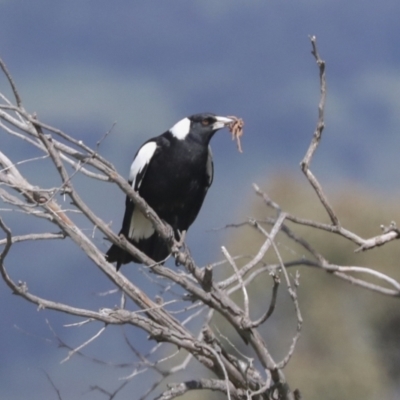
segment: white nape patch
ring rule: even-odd
[[[137,209],[135,209],[132,214],[128,237],[136,241],[142,239],[146,239],[150,237],[154,232],[154,228],[149,220]]]
[[[171,134],[179,140],[184,140],[189,133],[190,129],[190,120],[187,118],[183,118],[183,119],[176,123],[170,130]]]
[[[139,173],[148,165],[158,145],[154,142],[150,142],[142,146],[138,152],[131,166],[129,176],[129,181],[132,181],[132,186],[135,190],[139,189],[141,182],[138,182],[137,188],[135,187],[136,183],[136,178]]]
[[[208,176],[208,183],[209,187],[212,183],[213,179],[213,158],[212,151],[210,146],[208,146],[208,155],[206,167],[206,171]]]

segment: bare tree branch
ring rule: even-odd
[[[318,120],[315,132],[309,148],[300,165],[303,172],[316,192],[322,204],[325,208],[334,226],[339,225],[339,221],[330,204],[329,203],[327,198],[324,194],[321,186],[309,168],[312,158],[321,140],[323,130],[325,126],[324,118],[326,95],[325,61],[320,58],[317,48],[315,36],[311,36],[310,39],[312,46],[312,53],[316,61],[319,68],[320,78],[320,85],[321,95],[318,107]]]
[[[368,250],[399,238],[400,232],[394,223],[382,230],[382,234],[366,239],[342,226],[320,184],[310,169],[312,159],[320,143],[325,124],[326,78],[325,64],[317,50],[316,37],[310,37],[312,52],[319,70],[320,94],[317,125],[308,149],[301,163],[301,168],[331,220],[329,224],[301,218],[285,210],[255,184],[255,190],[275,216],[260,219],[250,218],[239,224],[229,224],[237,229],[249,225],[262,239],[262,245],[252,254],[236,256],[222,247],[225,260],[198,267],[183,239],[176,240],[172,228],[163,221],[116,170],[112,164],[99,154],[100,147],[115,125],[100,138],[93,149],[86,145],[83,141],[45,123],[22,107],[22,101],[11,75],[1,59],[0,66],[11,87],[15,103],[0,92],[0,129],[13,140],[20,141],[40,152],[38,157],[14,161],[9,157],[5,148],[0,150],[0,198],[7,206],[1,210],[21,213],[27,218],[39,218],[55,226],[55,232],[47,231],[14,236],[4,220],[0,218],[0,228],[5,237],[1,238],[0,271],[2,278],[14,294],[38,306],[77,317],[76,321],[65,325],[75,330],[79,326],[101,322],[102,326],[79,346],[72,347],[57,339],[69,352],[63,363],[94,342],[111,325],[133,326],[146,332],[155,343],[147,355],[125,337],[125,341],[134,358],[131,364],[116,365],[131,368],[127,376],[122,376],[117,389],[113,391],[107,390],[100,385],[91,385],[89,390],[99,392],[113,400],[134,378],[152,370],[158,374],[139,398],[144,400],[157,391],[158,400],[173,399],[192,390],[209,390],[218,391],[233,399],[278,400],[294,400],[300,398],[299,391],[291,389],[283,371],[291,359],[301,332],[303,321],[298,298],[299,273],[290,274],[288,268],[305,266],[319,269],[355,285],[390,296],[400,297],[400,283],[395,279],[370,267],[338,265],[332,264],[307,236],[300,235],[294,230],[301,226],[337,235],[356,245],[355,251]],[[95,310],[74,307],[38,296],[30,291],[26,282],[13,280],[8,272],[9,252],[12,246],[19,246],[20,242],[60,239],[69,238],[109,280],[112,286],[106,293],[122,293],[120,308],[105,307]],[[99,180],[101,184],[115,183],[135,204],[170,248],[171,256],[180,268],[171,269],[151,259],[132,245],[123,235],[117,236],[78,191],[74,185],[77,175]],[[281,275],[294,307],[297,326],[291,344],[281,362],[276,362],[259,329],[275,311]],[[159,292],[154,301],[138,286],[106,261],[94,238],[97,231],[144,263],[140,271]],[[49,183],[47,188],[31,184],[20,171],[23,164],[37,162],[45,159],[50,159],[56,174],[56,183]],[[207,379],[202,378],[169,385],[167,391],[160,386],[165,380],[186,369],[195,359],[213,374],[213,378]],[[258,296],[248,286],[257,279],[264,279],[271,291],[259,318],[252,320],[250,315]],[[277,245],[281,235],[292,245],[300,246],[307,256],[287,260],[281,254]],[[236,332],[250,348],[239,351],[233,340],[214,326],[214,314],[223,320],[230,331]],[[59,194],[63,194],[71,203],[68,208],[56,201]],[[235,302],[233,294],[240,289],[243,295],[243,306]],[[75,220],[81,218],[91,226],[82,229]],[[268,262],[271,248],[276,261],[272,264]],[[60,399],[60,393],[47,374],[47,376]],[[377,280],[378,284],[369,282],[370,278]],[[203,326],[201,331],[191,326]]]

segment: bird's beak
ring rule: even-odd
[[[220,129],[228,125],[232,122],[233,122],[233,119],[225,117],[219,116],[217,116],[215,117],[216,121],[213,125],[213,129],[216,130]]]

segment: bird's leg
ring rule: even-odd
[[[179,236],[179,239],[177,241],[177,248],[181,249],[180,248],[185,245],[186,230],[183,230],[181,233],[178,229],[177,232],[177,236]],[[178,266],[179,266],[179,263],[176,258],[175,261],[175,265]]]
[[[177,232],[179,237],[179,241],[178,239],[177,244],[179,248],[183,246],[185,241],[186,236],[186,232],[188,231],[184,230],[181,232],[178,230]]]

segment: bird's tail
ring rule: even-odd
[[[163,239],[156,234],[155,234],[148,238],[140,240],[139,242],[135,242],[131,241],[132,244],[145,254],[156,262],[161,262],[167,258],[170,253],[167,245]],[[131,262],[138,263],[142,263],[139,259],[129,253],[118,246],[113,244],[107,252],[106,257],[107,261],[111,263],[116,262],[116,266],[117,272],[121,265]]]
[[[110,263],[112,263],[116,262],[116,267],[117,271],[118,271],[121,265],[129,262],[128,258],[130,258],[133,262],[133,256],[132,256],[124,250],[118,246],[114,244],[109,248],[109,249],[106,254],[106,260]]]

